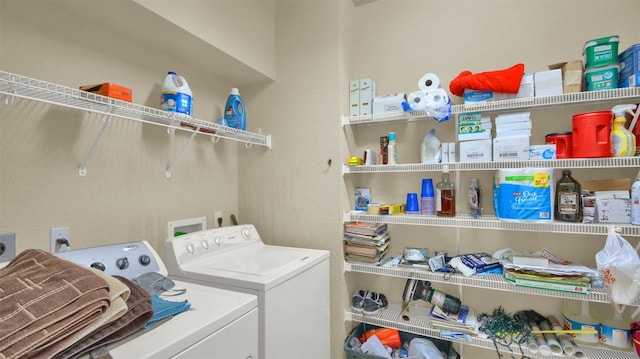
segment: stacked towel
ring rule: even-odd
[[[84,328],[68,338],[48,348],[39,354],[39,356],[46,357],[52,357],[61,352],[66,350],[69,346],[73,345],[99,328],[112,322],[123,316],[127,311],[127,306],[126,301],[130,296],[131,291],[129,287],[114,277],[97,269],[89,267],[94,273],[105,280],[108,284],[111,304],[107,310],[97,319]]]
[[[110,307],[109,285],[105,280],[90,270],[37,249],[29,249],[19,254],[4,268],[0,269],[0,335],[0,358],[5,359],[23,357],[48,357],[52,354],[40,355],[50,347],[63,343],[69,344],[67,340],[99,318]]]
[[[127,312],[122,316],[116,320],[99,328],[60,354],[55,358],[74,358],[93,351],[124,338],[139,330],[152,318],[153,314],[151,299],[149,295],[146,291],[136,284],[123,277],[115,276],[113,277],[120,281],[130,289],[130,295],[126,302],[127,308]]]

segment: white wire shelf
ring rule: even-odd
[[[607,158],[580,158],[549,160],[511,161],[475,162],[426,163],[428,164],[417,163],[413,163],[390,165],[369,165],[349,166],[343,163],[343,175],[347,174],[370,173],[397,173],[442,171],[443,165],[448,165],[451,171],[471,171],[492,170],[527,167],[532,168],[607,168],[640,167],[640,157],[609,157]]]
[[[629,224],[580,223],[575,223],[555,221],[525,222],[518,222],[501,220],[493,216],[485,215],[479,218],[474,218],[467,214],[459,214],[454,217],[441,217],[433,215],[408,214],[388,215],[374,215],[358,211],[350,211],[343,214],[344,223],[353,221],[407,225],[438,226],[454,228],[469,228],[536,232],[599,235],[606,236],[613,225],[621,236],[640,236],[640,226]]]
[[[598,91],[590,91],[543,97],[536,97],[484,102],[470,104],[452,105],[451,110],[452,115],[474,112],[481,112],[535,109],[558,107],[585,104],[593,104],[611,102],[620,102],[624,100],[635,100],[640,99],[640,87],[632,87]],[[405,112],[378,115],[356,116],[342,116],[342,126],[349,125],[362,125],[385,124],[395,122],[421,120],[432,119],[423,111],[415,111],[411,113]]]
[[[564,292],[549,290],[516,286],[506,280],[500,275],[494,274],[490,274],[486,276],[473,276],[467,277],[458,273],[435,273],[425,269],[397,267],[384,267],[363,263],[353,263],[344,261],[344,271],[377,275],[381,275],[391,277],[425,280],[436,283],[441,283],[503,291],[541,296],[579,300],[585,300],[591,302],[609,303],[610,302],[604,288],[591,288],[589,293],[585,294]],[[640,305],[640,299],[636,299],[631,305],[635,306]]]
[[[248,145],[259,145],[271,148],[271,136],[240,130],[193,118],[189,116],[178,114],[110,98],[81,90],[27,77],[3,71],[0,71],[0,94],[5,95],[4,101],[5,105],[11,105],[15,97],[96,113],[162,126],[172,129],[177,129],[194,132],[196,128],[201,129],[196,133],[210,136],[216,139],[222,138],[242,142]]]
[[[428,317],[428,309],[415,306],[411,306],[410,310],[409,320],[402,319],[402,305],[398,303],[389,303],[388,308],[380,310],[378,314],[374,315],[368,315],[360,313],[356,313],[346,309],[344,315],[345,321],[354,321],[383,327],[394,328],[401,331],[408,332],[428,337],[436,338],[466,345],[470,345],[495,351],[495,346],[491,340],[472,336],[470,342],[462,339],[456,340],[441,336],[439,330],[430,325]],[[637,359],[638,355],[632,351],[625,351],[612,349],[602,346],[578,344],[588,359]],[[552,359],[563,358],[571,358],[566,355],[550,355],[546,356],[539,353],[535,353],[529,350],[524,343],[522,346],[522,352],[526,355],[532,358]],[[520,348],[516,344],[512,344],[509,348],[501,346],[498,346],[501,352],[521,354]]]

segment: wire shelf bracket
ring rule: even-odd
[[[112,117],[111,115],[104,115],[102,120],[102,124],[100,128],[98,133],[94,139],[89,149],[89,150],[81,164],[79,168],[79,176],[86,176],[86,169],[88,162],[93,154],[94,151],[98,143],[101,139]]]

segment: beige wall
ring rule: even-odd
[[[166,70],[174,70],[186,77],[194,93],[196,118],[212,121],[222,115],[222,107],[230,88],[238,85],[248,108],[248,130],[273,134],[272,150],[225,141],[214,144],[206,136],[198,136],[178,163],[171,178],[164,178],[165,169],[189,136],[182,132],[170,137],[163,128],[113,119],[88,165],[86,178],[76,172],[99,128],[101,117],[20,100],[10,107],[0,106],[0,232],[17,232],[18,249],[48,248],[49,227],[70,225],[72,245],[77,248],[100,244],[145,239],[161,250],[168,220],[206,216],[212,227],[214,210],[236,215],[241,223],[255,223],[267,243],[331,249],[332,358],[343,356],[342,342],[351,326],[341,318],[353,291],[360,288],[383,292],[393,301],[399,301],[404,280],[343,272],[341,244],[342,212],[351,209],[354,186],[370,186],[377,201],[401,201],[406,192],[417,190],[422,177],[439,178],[439,173],[341,176],[341,164],[348,157],[376,145],[376,138],[392,130],[398,133],[398,162],[418,162],[419,140],[433,127],[442,140],[453,141],[453,121],[441,124],[426,122],[341,129],[340,116],[348,112],[347,89],[349,79],[371,76],[376,80],[379,94],[415,91],[420,75],[434,71],[446,86],[462,69],[477,72],[508,67],[517,62],[525,63],[527,71],[544,70],[548,64],[580,58],[584,41],[603,36],[619,34],[621,50],[640,40],[636,25],[640,12],[636,0],[590,1],[472,1],[375,1],[356,7],[349,1],[281,1],[261,6],[249,17],[268,29],[258,36],[245,27],[235,44],[249,43],[246,49],[212,39],[217,31],[189,38],[177,53],[164,45],[156,24],[165,25],[166,17],[151,16],[136,2],[90,2],[96,8],[52,1],[41,3],[0,0],[0,69],[70,86],[110,81],[134,88],[134,102],[157,108],[158,91]],[[529,250],[547,247],[564,256],[592,265],[594,253],[602,247],[603,237],[582,236],[391,226],[394,252],[415,244],[450,252],[491,251],[508,246]],[[509,311],[532,307],[546,314],[559,313],[560,300],[475,289],[444,288],[483,312],[502,304]],[[545,133],[570,130],[570,115],[579,111],[608,108],[604,105],[535,112],[533,140],[542,143]],[[636,170],[596,171],[576,170],[576,178],[634,176]],[[495,352],[465,347],[465,358],[495,357]],[[132,33],[121,33],[116,26],[131,16],[139,22]],[[169,28],[171,38],[181,38],[186,25]],[[106,18],[99,16],[115,6],[127,6]],[[471,173],[455,178],[464,188]],[[209,6],[223,5],[227,14],[229,2],[211,2]],[[490,174],[481,173],[481,182],[487,187]],[[197,16],[202,30],[207,17]],[[251,42],[263,36],[263,45]],[[212,20],[211,26],[226,23]]]

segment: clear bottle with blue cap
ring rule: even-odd
[[[388,164],[397,164],[397,157],[396,140],[396,136],[395,132],[390,132],[388,138],[389,142],[388,143]]]

